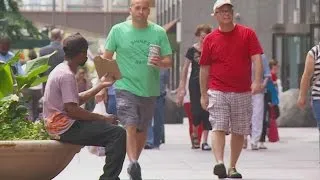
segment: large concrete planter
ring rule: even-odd
[[[0,141],[0,179],[13,180],[51,180],[61,172],[69,163],[73,159],[74,155],[80,151],[81,146],[69,144],[61,143],[57,141],[51,140],[29,140],[27,141]]]
[[[298,99],[299,93],[299,89],[290,89],[280,94],[280,105],[279,103],[280,111],[280,117],[278,117],[277,122],[279,127],[316,127],[316,121],[314,118],[309,95],[307,98],[306,108],[304,110],[300,110],[296,104]]]

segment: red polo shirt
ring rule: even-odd
[[[251,56],[258,54],[262,54],[263,52],[257,37],[254,31],[247,27],[237,24],[234,29],[230,32],[221,32],[219,29],[215,30],[206,36],[203,44],[203,48],[201,58],[199,62],[200,65],[210,65],[210,71],[208,81],[208,88],[214,90],[225,92],[236,92],[238,93],[251,91],[251,69],[252,65]]]

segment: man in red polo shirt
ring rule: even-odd
[[[216,18],[219,24],[219,29],[215,30],[204,39],[202,55],[199,63],[201,67],[200,74],[201,98],[201,104],[203,108],[209,111],[210,115],[210,120],[213,130],[213,147],[214,153],[217,163],[214,168],[214,174],[221,178],[242,178],[241,174],[236,171],[236,164],[241,152],[244,139],[244,135],[248,135],[252,132],[250,128],[252,113],[252,102],[251,95],[261,91],[263,69],[261,55],[263,52],[255,32],[249,28],[238,24],[234,24],[233,19],[233,6],[230,0],[217,0],[213,8],[213,12],[212,16]],[[231,127],[231,146],[230,167],[227,174],[223,159],[224,157],[225,135],[228,131]],[[254,63],[255,74],[254,75],[255,79],[252,81],[251,71],[252,63]]]

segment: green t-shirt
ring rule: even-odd
[[[168,38],[164,29],[159,25],[149,22],[148,27],[144,29],[138,29],[133,27],[131,19],[130,21],[126,21],[113,26],[106,40],[105,49],[112,52],[116,52],[116,60],[123,78],[115,82],[116,89],[126,90],[138,96],[147,97],[156,96],[160,96],[160,80],[159,69],[147,65],[149,49],[149,44],[155,44],[161,46],[161,56],[171,55],[172,52]]]

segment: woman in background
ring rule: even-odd
[[[197,26],[196,30],[195,35],[198,39],[198,42],[197,42],[189,48],[186,54],[186,58],[181,75],[180,83],[178,89],[178,94],[177,101],[178,105],[182,105],[183,98],[186,94],[186,85],[189,65],[191,64],[191,74],[189,80],[189,88],[191,109],[193,126],[192,128],[193,130],[191,137],[192,141],[192,148],[196,149],[200,148],[200,143],[198,133],[199,126],[202,124],[203,126],[202,140],[201,149],[206,151],[210,151],[211,149],[207,142],[209,130],[213,129],[209,121],[209,113],[202,109],[200,102],[201,95],[199,79],[200,67],[198,63],[201,56],[202,48],[203,41],[206,35],[210,33],[212,29],[210,25],[206,24],[202,24]]]
[[[187,88],[186,92],[186,96],[185,94],[183,102],[184,104],[184,109],[186,114],[188,118],[189,132],[190,139],[191,141],[192,146],[193,144],[193,138],[192,140],[193,134],[193,116],[191,111],[191,107],[190,100],[189,90]],[[203,129],[202,125],[200,126],[199,127],[197,133],[198,141],[200,142],[201,140]],[[191,75],[191,65],[189,65],[188,75],[187,78],[186,87],[188,87],[190,75]],[[192,148],[194,149],[193,145]]]
[[[311,102],[314,115],[318,125],[319,139],[319,149],[320,147],[320,42],[319,44],[315,46],[308,52],[306,56],[305,67],[304,72],[301,79],[299,97],[297,103],[298,107],[302,109],[306,108],[308,90],[311,84]],[[319,158],[320,156],[320,148],[319,150]]]
[[[85,67],[79,67],[77,72],[76,75],[76,79],[78,87],[78,92],[80,93],[85,91],[91,88],[92,87],[92,83],[88,79],[87,75],[87,71]],[[92,99],[85,104],[80,107],[82,107],[86,109],[91,111],[92,109],[91,105],[93,100],[94,99]]]

